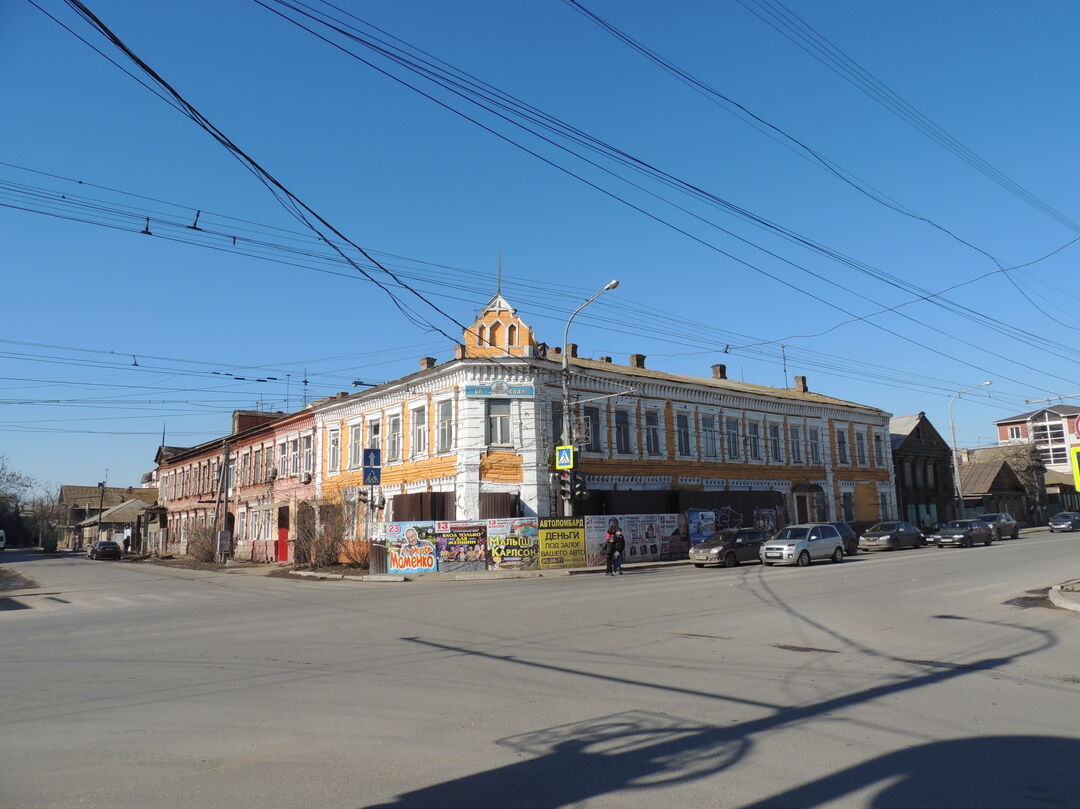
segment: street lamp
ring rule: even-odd
[[[613,280],[579,305],[569,317],[564,328],[561,371],[562,379],[562,409],[561,444],[565,446],[572,443],[572,433],[570,427],[570,400],[569,395],[570,387],[569,383],[570,379],[568,343],[568,334],[570,326],[577,314],[607,291],[615,289],[619,286],[619,280]],[[564,516],[573,516],[573,509],[572,500],[564,500]]]
[[[959,467],[957,441],[955,424],[953,418],[953,406],[956,400],[965,394],[982,387],[991,385],[992,381],[986,381],[961,391],[951,397],[948,410],[949,420],[952,440],[954,483],[957,499],[957,518],[962,517],[961,512],[963,508],[963,492]]]

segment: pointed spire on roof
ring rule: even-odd
[[[502,251],[500,250],[498,255],[497,276],[497,292],[481,310],[481,315],[491,312],[508,312],[512,315],[516,313],[516,309],[509,304],[502,294]]]

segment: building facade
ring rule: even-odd
[[[573,504],[577,514],[678,512],[690,508],[730,507],[750,518],[749,511],[768,507],[780,522],[841,519],[861,525],[896,516],[896,495],[887,412],[811,392],[801,376],[793,389],[779,389],[728,380],[723,365],[714,366],[710,377],[691,377],[647,369],[643,355],[631,355],[625,366],[606,358],[584,359],[567,346],[572,394],[570,415],[579,447],[576,470],[584,476],[589,496]],[[319,447],[317,482],[321,499],[343,502],[347,537],[363,537],[368,502],[381,507],[371,513],[384,520],[475,520],[511,516],[545,517],[558,515],[562,508],[552,459],[562,431],[561,353],[542,345],[501,295],[494,296],[467,330],[453,360],[440,365],[425,357],[417,373],[373,389],[317,405],[314,409]],[[380,484],[365,486],[362,464],[366,447],[381,450]]]
[[[993,422],[998,430],[998,446],[1030,443],[1034,444],[1046,469],[1071,475],[1069,463],[1069,448],[1080,443],[1080,407],[1072,405],[1057,405],[1021,414]]]
[[[926,417],[924,411],[917,414],[890,419],[890,429],[894,468],[901,518],[926,530],[939,522],[955,519],[956,515],[956,492],[953,473],[953,461],[951,449]]]

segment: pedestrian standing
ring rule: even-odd
[[[609,529],[605,534],[604,551],[606,559],[606,575],[610,576],[614,575],[614,566],[616,563],[617,544],[615,532]]]
[[[625,552],[625,539],[621,529],[616,529],[614,536],[614,549],[612,561],[612,568],[618,575],[622,575],[622,563]]]

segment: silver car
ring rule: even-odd
[[[791,565],[808,566],[813,561],[829,559],[835,562],[842,562],[844,558],[844,549],[842,537],[834,526],[827,524],[802,524],[785,527],[775,534],[772,539],[761,546],[760,557],[764,565]]]
[[[1006,513],[987,513],[979,516],[978,519],[989,524],[993,532],[994,539],[999,540],[1008,537],[1013,539],[1017,539],[1019,534],[1019,526],[1016,520]]]

